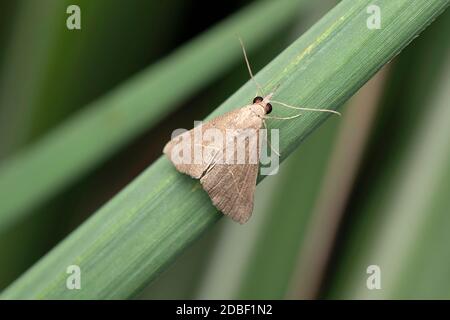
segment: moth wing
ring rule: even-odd
[[[249,105],[241,108],[228,112],[202,124],[201,127],[202,133],[209,129],[214,128],[220,130],[223,136],[225,136],[226,129],[244,129],[249,128],[260,129],[262,125],[262,119],[258,118],[249,108]],[[194,131],[196,127],[170,140],[165,146],[163,151],[175,166],[177,170],[194,178],[199,179],[213,163],[214,159],[203,159],[199,164],[192,161],[188,163],[181,163],[174,160],[172,151],[176,145],[183,144],[187,144],[188,149],[191,150],[191,159],[194,159]],[[223,148],[228,142],[220,143],[213,141],[203,141],[202,146],[213,152],[215,150],[219,150],[223,153]]]
[[[233,220],[242,224],[246,222],[251,216],[253,208],[253,202],[259,165],[257,164],[237,164],[233,165],[223,164],[216,164],[199,180],[210,197],[214,205],[224,214],[230,216]]]
[[[163,151],[179,172],[190,175],[192,177],[198,179],[201,177],[207,166],[203,163],[196,163],[192,161],[187,163],[180,161],[175,160],[174,152],[176,153],[175,149],[178,145],[182,150],[185,144],[191,151],[191,158],[192,160],[194,155],[194,151],[191,145],[194,140],[194,129],[193,129],[171,139],[164,147]]]
[[[203,141],[202,146],[209,150],[220,149],[222,156],[225,157],[226,152],[226,148],[235,143],[235,137],[229,137],[226,133],[227,129],[241,130],[250,129],[254,129],[256,133],[256,150],[257,154],[255,163],[233,163],[219,162],[215,156],[205,160],[199,164],[192,163],[178,164],[172,160],[172,151],[175,145],[180,142],[176,140],[178,136],[168,142],[164,149],[164,152],[174,164],[178,171],[190,175],[191,177],[199,179],[204,189],[209,195],[214,205],[223,213],[230,216],[234,220],[240,223],[244,223],[250,218],[253,208],[253,200],[259,166],[259,130],[261,129],[263,122],[262,118],[253,111],[251,105],[226,113],[202,124],[202,133],[209,129],[215,128],[219,130],[226,139],[220,143],[213,141]],[[191,151],[194,138],[194,129],[182,134],[190,137]],[[245,140],[245,154],[249,154],[250,142]],[[235,147],[234,152],[235,159],[239,158]]]
[[[235,142],[239,141],[244,142],[244,153],[246,156],[256,150],[256,155],[254,161],[250,161],[250,156],[243,161],[243,163],[237,162],[231,163],[214,163],[210,166],[205,174],[201,177],[200,182],[209,195],[214,205],[223,213],[241,224],[247,222],[251,216],[253,209],[253,203],[259,166],[259,130],[262,126],[262,119],[254,114],[248,107],[241,115],[240,119],[234,123],[235,129],[244,129],[244,131],[239,131],[236,137],[226,135],[226,148],[235,147],[228,150],[234,150],[234,160],[237,161],[238,157],[238,147]],[[255,134],[254,145],[250,144],[250,138],[246,141],[247,133],[245,129],[252,129]]]

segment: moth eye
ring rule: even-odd
[[[259,96],[255,97],[253,100],[253,104],[258,103],[263,101],[263,98]]]
[[[272,105],[269,103],[267,103],[265,107],[265,113],[267,114],[271,113],[272,109]]]

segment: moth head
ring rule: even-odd
[[[265,114],[267,114],[271,113],[272,109],[272,105],[269,103],[264,102],[264,98],[260,96],[258,96],[253,99],[253,104],[259,104],[264,108]]]

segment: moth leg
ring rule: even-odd
[[[265,131],[265,137],[264,137],[267,143],[273,152],[280,157],[281,157],[281,154],[274,149],[269,141],[268,136],[268,129],[264,118],[261,120],[263,120],[263,124]]]

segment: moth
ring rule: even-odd
[[[175,166],[178,171],[199,180],[204,189],[208,194],[215,207],[224,214],[230,216],[233,220],[242,224],[248,221],[253,211],[253,202],[259,168],[260,146],[260,130],[266,126],[265,119],[279,119],[284,120],[297,118],[300,114],[289,117],[278,117],[268,116],[272,110],[272,102],[292,109],[301,110],[339,113],[335,111],[326,109],[315,109],[295,107],[272,99],[274,92],[264,95],[258,95],[247,105],[219,116],[205,123],[200,126],[175,137],[166,144],[163,151]],[[210,139],[195,145],[195,134],[197,129],[202,135],[212,130],[222,135],[222,139]],[[262,87],[257,83],[253,75],[242,40],[239,38],[249,74],[259,91],[263,93]],[[224,154],[228,154],[225,158],[235,160],[241,151],[240,155],[249,155],[244,162],[228,161],[218,161],[224,159]],[[180,149],[189,153],[189,161],[180,161],[177,157]],[[200,149],[202,153],[201,161],[194,161],[195,151]],[[252,141],[248,137],[248,132],[257,132]],[[242,150],[235,148],[236,141],[245,141],[240,145]],[[271,147],[273,152],[279,155],[278,151]],[[250,161],[250,159],[256,157],[257,161]],[[234,134],[228,134],[231,129]]]

